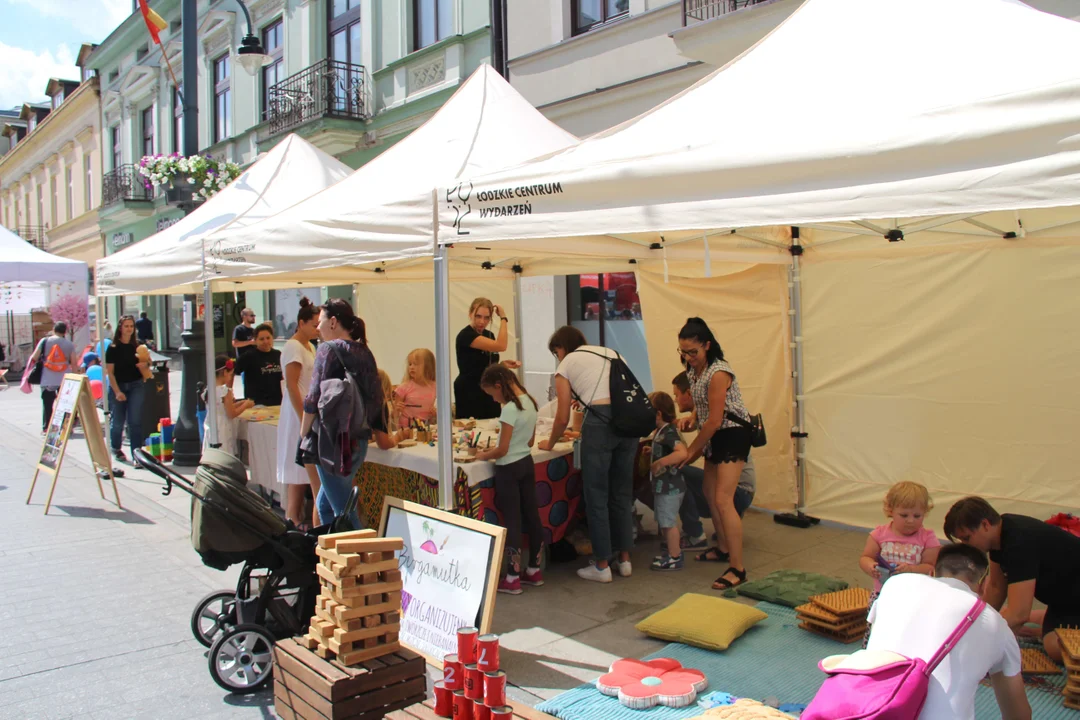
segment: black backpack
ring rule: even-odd
[[[617,436],[628,438],[645,438],[656,430],[656,412],[647,395],[628,366],[618,353],[612,358],[587,350],[579,350],[608,360],[610,364],[609,382],[610,402],[610,413],[605,414],[587,405],[575,392],[574,395],[579,403],[606,421]]]

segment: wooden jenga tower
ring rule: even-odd
[[[400,625],[402,581],[395,552],[403,549],[403,540],[399,538],[378,538],[372,529],[321,536],[316,551],[321,563],[316,568],[322,587],[308,633],[300,643],[324,659],[337,659],[342,665],[350,666],[398,651],[400,647],[398,636]]]

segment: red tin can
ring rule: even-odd
[[[472,700],[483,700],[485,696],[484,674],[473,664],[464,666],[464,692],[467,697]]]
[[[463,691],[456,691],[454,693],[453,716],[453,720],[473,720],[473,707],[474,703],[471,699],[466,698]]]
[[[491,634],[479,636],[477,641],[478,651],[478,655],[477,664],[480,670],[487,674],[499,670],[499,635]]]
[[[499,707],[494,707],[490,709],[490,716],[491,720],[513,720],[513,708],[509,706],[503,706]]]
[[[463,667],[456,654],[449,654],[444,657],[444,676],[443,681],[447,689],[451,691],[464,690]]]
[[[464,665],[475,664],[477,661],[477,639],[479,632],[477,628],[473,627],[464,627],[457,630],[458,650],[458,660]]]
[[[490,720],[491,716],[490,708],[489,708],[480,700],[474,701],[473,716],[473,720]]]
[[[483,678],[485,703],[490,707],[500,707],[506,705],[506,683],[507,677],[505,672],[501,671],[490,673],[486,673]]]
[[[449,718],[453,716],[453,691],[447,688],[443,681],[436,681],[434,685],[435,713],[439,716]]]

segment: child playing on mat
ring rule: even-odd
[[[655,557],[651,565],[651,570],[664,571],[680,570],[684,567],[677,518],[686,490],[686,484],[679,466],[688,457],[688,450],[674,424],[676,413],[674,401],[667,393],[658,391],[650,394],[649,398],[656,412],[656,432],[653,437],[651,450],[652,454],[651,475],[654,485],[654,512],[661,536],[667,543],[666,551]]]
[[[215,387],[217,438],[220,450],[235,456],[238,452],[236,445],[237,431],[237,419],[241,413],[253,407],[255,403],[250,399],[238,401],[234,398],[232,388],[234,380],[234,360],[223,354],[215,356]],[[204,449],[210,446],[209,417],[204,423]]]
[[[498,592],[517,595],[522,593],[521,584],[536,586],[544,585],[539,565],[543,539],[543,529],[537,503],[535,470],[531,452],[534,442],[538,405],[510,368],[500,364],[488,366],[482,374],[480,384],[482,390],[501,405],[499,441],[497,447],[476,452],[477,461],[494,460],[496,465],[494,479],[496,507],[502,515],[503,525],[507,527],[505,573],[498,586]],[[523,526],[529,545],[528,565],[522,575],[521,548]]]
[[[915,482],[900,482],[891,487],[886,496],[883,507],[885,516],[892,520],[889,524],[876,527],[870,534],[859,562],[861,570],[875,579],[875,588],[870,598],[871,607],[888,576],[903,573],[916,573],[932,575],[941,545],[934,532],[924,527],[924,519],[933,506],[927,487]],[[870,632],[868,626],[866,639]]]
[[[410,352],[407,358],[407,370],[401,384],[394,390],[393,401],[397,420],[401,427],[408,427],[412,420],[428,421],[435,415],[436,381],[435,356],[429,349],[418,348]]]

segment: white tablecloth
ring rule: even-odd
[[[238,439],[247,442],[248,448],[247,457],[250,485],[261,487],[266,495],[275,500],[281,505],[284,501],[284,485],[277,480],[277,422],[249,422],[241,417],[238,423]]]

